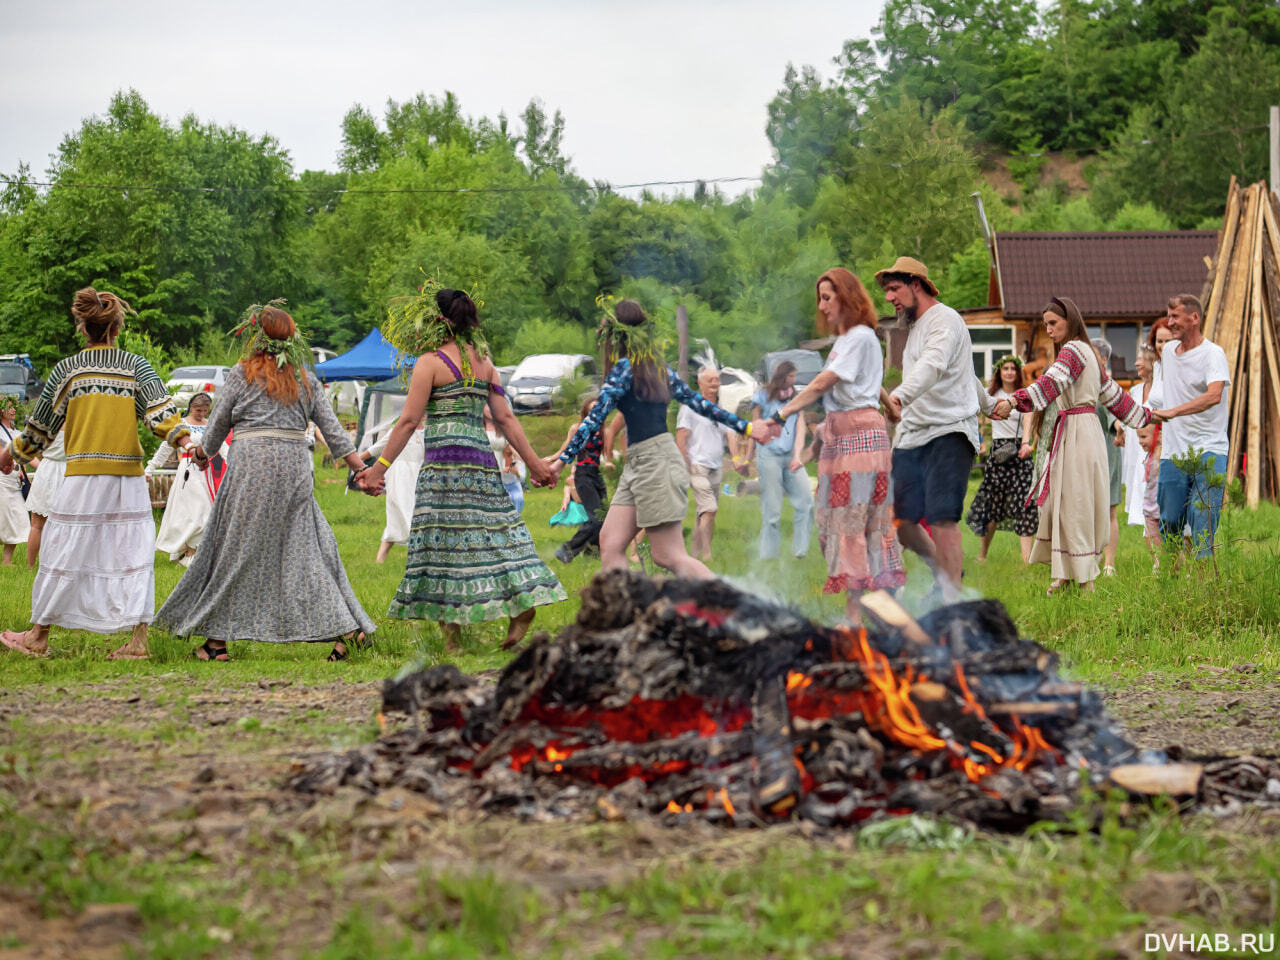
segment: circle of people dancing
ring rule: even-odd
[[[407,357],[415,357],[402,412],[378,446],[359,454],[309,368],[309,346],[281,300],[250,306],[232,332],[245,346],[214,402],[200,392],[181,414],[148,361],[117,346],[131,306],[112,292],[87,287],[76,292],[70,312],[86,347],[56,364],[30,412],[16,402],[0,402],[0,531],[6,565],[22,539],[36,564],[29,629],[0,632],[5,649],[46,658],[51,627],[131,635],[110,658],[145,659],[150,625],[200,640],[193,657],[227,662],[230,643],[332,643],[327,659],[338,662],[371,643],[377,626],[357,600],[338,554],[337,541],[315,498],[309,424],[368,495],[391,494],[379,563],[394,542],[407,542],[405,573],[387,609],[388,618],[434,621],[452,648],[464,626],[506,618],[505,649],[522,642],[539,607],[567,599],[558,577],[539,556],[510,487],[515,468],[494,456],[504,449],[524,463],[534,486],[550,487],[571,464],[573,488],[562,507],[581,527],[554,555],[563,564],[596,547],[603,570],[625,567],[639,537],[647,538],[652,562],[683,578],[707,578],[725,435],[740,471],[757,446],[762,516],[759,557],[778,556],[782,496],[794,506],[792,555],[805,556],[814,517],[826,570],[824,593],[845,594],[847,618],[856,623],[862,593],[906,584],[903,546],[917,555],[934,576],[926,603],[958,598],[964,562],[959,525],[975,456],[987,451],[981,482],[965,519],[980,540],[980,562],[1001,528],[1019,535],[1023,562],[1050,565],[1050,595],[1113,572],[1121,485],[1129,489],[1128,519],[1141,525],[1152,550],[1189,532],[1200,556],[1212,549],[1222,491],[1199,497],[1180,457],[1197,449],[1208,469],[1221,471],[1226,454],[1227,368],[1224,352],[1200,334],[1200,302],[1180,294],[1153,328],[1137,364],[1141,379],[1127,392],[1108,375],[1106,341],[1091,341],[1079,308],[1066,296],[1049,299],[1042,319],[1057,356],[1030,379],[1019,357],[1002,357],[985,386],[973,373],[970,335],[959,312],[944,304],[923,263],[904,256],[874,277],[907,332],[900,385],[887,391],[875,308],[861,280],[846,268],[829,269],[815,281],[817,327],[835,338],[822,371],[797,391],[794,366],[784,363],[752,398],[753,421],[715,404],[719,377],[701,376],[695,393],[663,358],[663,344],[640,303],[603,297],[597,338],[609,371],[555,455],[539,459],[504,393],[483,336],[477,300],[431,281],[391,306],[385,336]],[[157,537],[145,475],[177,462],[177,473]],[[165,604],[155,610],[154,551],[187,567]],[[615,438],[625,430],[625,461],[610,502],[600,470],[611,468]],[[685,547],[683,527],[691,488],[696,496],[695,557]],[[821,400],[825,415],[807,446],[805,409]],[[164,442],[145,467],[139,423]],[[671,400],[683,405],[674,436],[666,424]],[[980,414],[993,422],[989,452],[980,434]],[[804,467],[817,457],[816,490]]]

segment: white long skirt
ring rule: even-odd
[[[154,560],[155,530],[147,484],[143,476],[67,476],[57,494],[44,529],[39,568],[32,591],[32,623],[105,633],[125,631],[141,623],[150,623],[154,615]]]
[[[155,542],[155,550],[166,553],[172,561],[179,561],[189,549],[196,549],[203,535],[213,504],[209,483],[205,475],[185,457],[180,459],[178,470],[171,488]]]
[[[48,517],[55,497],[63,482],[66,472],[66,461],[46,457],[41,460],[40,466],[32,478],[32,486],[26,502],[26,508],[30,513]]]
[[[414,431],[402,452],[385,474],[386,524],[380,540],[397,544],[407,544],[415,503],[417,481],[424,459],[423,439],[421,431]]]
[[[0,543],[7,545],[25,544],[29,533],[30,525],[26,504],[21,494],[20,475],[16,466],[9,475],[0,474]]]

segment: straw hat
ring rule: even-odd
[[[938,289],[928,278],[927,267],[921,262],[911,257],[899,257],[890,268],[878,271],[874,274],[877,282],[881,282],[881,278],[887,274],[904,274],[919,279],[924,287],[934,297],[938,297]]]

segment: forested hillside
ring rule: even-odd
[[[209,356],[244,305],[283,295],[316,343],[342,349],[380,321],[389,297],[411,290],[421,269],[483,292],[490,341],[504,363],[531,352],[587,349],[594,324],[594,297],[602,291],[637,297],[668,325],[677,302],[688,306],[696,334],[710,338],[724,359],[752,367],[761,353],[811,335],[813,279],[831,264],[847,265],[865,278],[901,253],[927,262],[949,303],[961,307],[985,303],[987,261],[970,194],[980,190],[996,229],[1064,230],[1218,226],[1229,177],[1256,180],[1267,175],[1267,106],[1280,101],[1280,8],[1265,0],[1061,0],[1041,10],[1030,0],[888,0],[872,37],[841,39],[832,24],[832,63],[788,67],[777,96],[759,110],[775,153],[758,187],[733,199],[702,183],[684,195],[627,197],[575,168],[561,147],[568,119],[534,97],[520,118],[471,117],[448,91],[426,92],[376,111],[357,105],[344,117],[339,172],[296,171],[285,143],[187,117],[175,124],[158,118],[138,91],[124,91],[64,139],[48,172],[12,171],[0,201],[0,351],[29,351],[43,368],[75,346],[66,308],[73,290],[90,282],[119,291],[141,312],[135,326],[176,363]],[[1076,185],[1052,172],[1076,170]]]

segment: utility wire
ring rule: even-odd
[[[369,188],[355,187],[277,187],[193,186],[138,184],[72,183],[61,181],[39,181],[0,175],[0,183],[31,187],[50,188],[56,186],[71,189],[88,190],[177,192],[214,194],[219,193],[261,194],[284,193],[336,195],[423,194],[457,195],[462,194],[497,194],[535,192],[571,192],[597,190],[609,191],[669,186],[708,185],[764,181],[763,175],[650,181],[612,185],[608,182],[571,184],[534,184],[517,186]],[[1267,129],[1270,124],[1260,123],[1235,127],[1119,143],[1099,143],[1070,149],[1009,153],[1009,159],[1038,158],[1084,153],[1127,146],[1149,146],[1161,143]],[[885,164],[890,168],[899,169],[921,163],[938,163],[935,157],[918,157]]]
[[[60,181],[42,181],[0,176],[0,182],[33,187],[59,187],[85,190],[193,192],[204,193],[289,193],[312,194],[472,194],[596,190],[595,184],[549,184],[514,186],[466,187],[447,188],[443,187],[397,188],[275,187],[193,186],[119,184],[71,183]],[[623,184],[601,183],[600,188],[614,190],[667,186],[752,182],[762,181],[762,176],[702,178],[678,180],[660,180]]]

